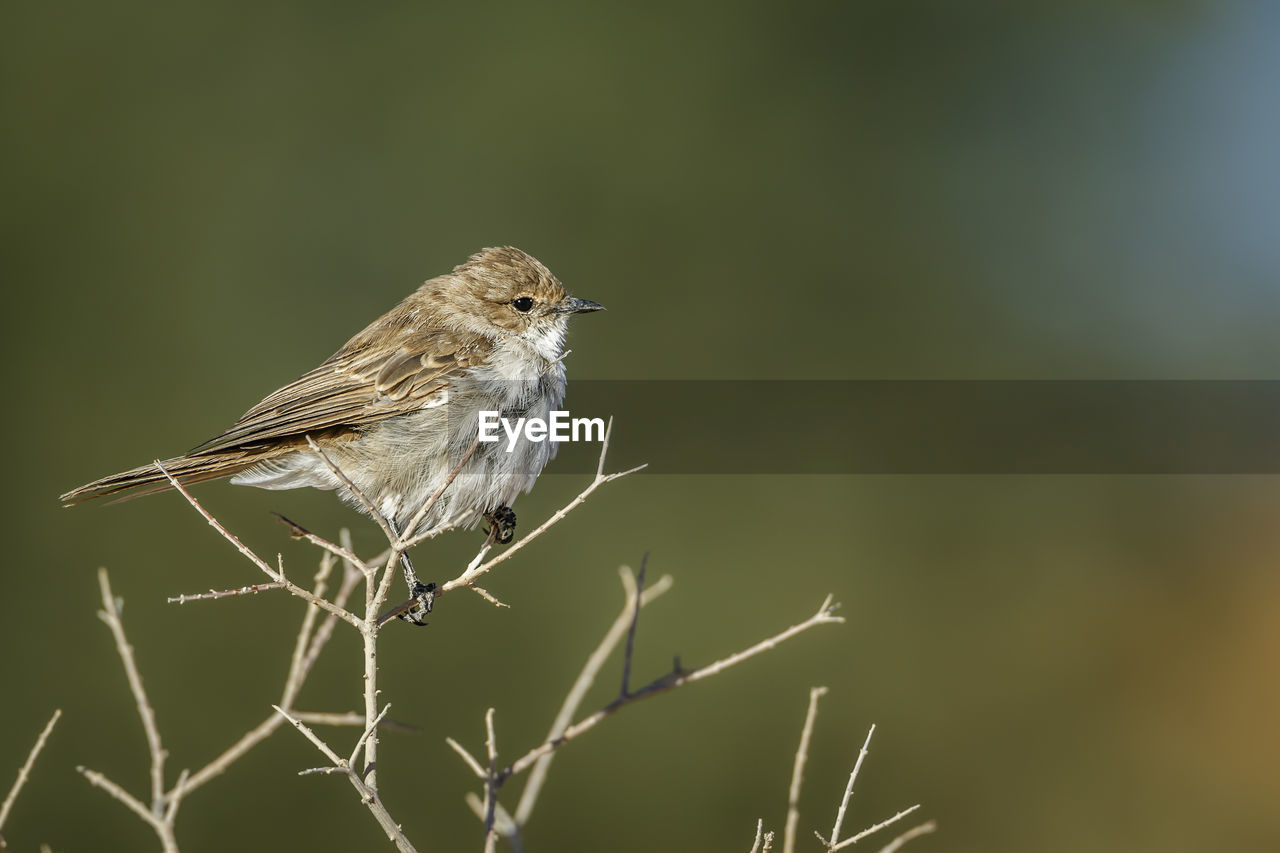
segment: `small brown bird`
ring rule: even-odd
[[[269,489],[314,488],[336,490],[347,502],[364,507],[306,442],[309,435],[399,534],[412,535],[448,525],[473,526],[484,517],[497,527],[498,541],[509,541],[515,519],[509,507],[518,494],[529,489],[555,452],[556,443],[521,440],[509,451],[503,443],[481,443],[440,500],[414,531],[403,529],[444,482],[476,439],[480,411],[497,411],[503,418],[545,418],[562,403],[567,382],[562,357],[569,315],[602,309],[597,303],[570,296],[542,263],[516,248],[484,248],[450,273],[429,280],[401,303],[355,336],[323,364],[274,392],[243,415],[229,430],[162,465],[177,481],[188,484],[230,476],[233,483]],[[154,463],[94,481],[60,496],[67,505],[109,495],[139,496],[171,488],[167,479]]]

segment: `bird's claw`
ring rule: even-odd
[[[426,625],[425,617],[432,611],[437,585],[434,583],[423,584],[419,582],[412,585],[410,592],[411,596],[408,608],[402,612],[397,614],[398,618],[418,626]]]
[[[507,544],[512,540],[517,522],[515,512],[508,506],[500,506],[484,515],[485,520],[489,523],[490,527],[485,534],[493,536],[493,541],[497,544]]]

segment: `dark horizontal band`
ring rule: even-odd
[[[651,473],[688,474],[1280,474],[1280,381],[597,381],[571,380],[564,407],[574,418],[615,417],[609,468],[619,468],[647,462]],[[575,473],[595,470],[598,443],[563,444],[547,473]]]

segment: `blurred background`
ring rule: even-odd
[[[646,4],[36,3],[17,0],[0,11],[6,390],[5,582],[0,622],[0,788],[6,786],[54,706],[65,714],[4,832],[13,850],[153,850],[151,831],[73,771],[87,764],[145,795],[146,745],[97,601],[96,567],[109,567],[176,772],[201,766],[264,717],[279,692],[301,606],[277,594],[176,607],[165,596],[255,582],[260,578],[175,495],[61,510],[55,496],[94,477],[181,452],[223,429],[263,395],[316,364],[419,284],[487,245],[514,244],[541,258],[573,292],[610,308],[573,324],[569,376],[581,379],[1275,379],[1280,356],[1279,6],[1257,2],[903,2]],[[528,850],[748,850],[758,816],[779,831],[809,687],[826,684],[801,808],[802,839],[828,827],[868,726],[878,726],[846,826],[864,827],[918,801],[940,831],[907,849],[965,851],[1280,850],[1280,572],[1280,485],[1274,477],[640,475],[611,485],[485,583],[511,610],[452,595],[425,630],[389,630],[382,653],[384,699],[422,734],[385,736],[380,774],[386,803],[422,850],[478,850],[482,832],[461,799],[474,780],[442,738],[482,749],[484,708],[496,706],[500,749],[509,758],[540,741],[573,677],[622,602],[615,569],[650,552],[650,575],[674,574],[677,586],[642,618],[636,678],[709,662],[804,618],[832,591],[848,624],[816,630],[728,674],[629,709],[562,751],[527,834]],[[380,849],[380,831],[340,779],[294,776],[319,758],[296,733],[282,731],[184,804],[177,829],[183,850]],[[248,490],[217,483],[197,495],[251,545],[308,578],[316,558],[268,515],[276,509],[328,536],[348,524],[364,552],[378,548],[376,529],[325,493]],[[298,704],[341,711],[360,707],[359,644],[341,630]],[[549,473],[517,506],[525,531],[580,491],[584,475]],[[416,552],[424,575],[450,578],[480,542],[462,532]],[[587,706],[612,697],[617,660]]]

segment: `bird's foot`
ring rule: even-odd
[[[493,536],[493,541],[497,544],[507,544],[512,540],[517,523],[516,514],[509,506],[501,506],[484,515],[485,520],[489,523],[490,527],[485,534]]]
[[[414,625],[426,625],[426,618],[435,602],[435,584],[415,583],[408,591],[410,598],[407,603],[408,607],[401,613],[397,613],[398,617]]]

